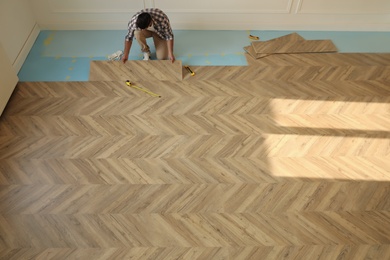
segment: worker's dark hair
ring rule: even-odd
[[[142,29],[146,29],[150,24],[152,20],[152,18],[150,14],[148,13],[142,13],[138,16],[136,24],[138,28]]]

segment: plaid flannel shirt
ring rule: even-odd
[[[167,16],[164,12],[157,8],[148,8],[136,13],[131,19],[128,24],[128,32],[125,38],[127,41],[132,40],[133,40],[134,36],[134,32],[135,30],[139,30],[139,28],[137,28],[136,23],[137,19],[140,14],[145,12],[150,14],[152,18],[153,24],[155,31],[160,38],[167,40],[171,40],[174,38],[171,26],[170,27],[170,22]]]

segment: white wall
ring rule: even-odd
[[[19,71],[31,48],[39,32],[39,29],[36,23],[29,0],[0,0],[0,41],[10,61],[16,72]]]
[[[39,29],[36,23],[29,0],[0,0],[0,116],[18,81],[17,74],[22,66],[35,40],[39,33]]]
[[[9,61],[8,56],[5,51],[1,44],[0,45],[0,99],[0,115],[1,115],[18,81],[18,78],[14,69],[12,66],[11,62]]]
[[[144,4],[148,7],[158,7],[165,11],[169,16],[174,29],[200,29],[205,30],[210,29],[243,30],[348,30],[361,31],[365,30],[378,31],[390,31],[390,0],[253,0],[147,0],[59,0],[30,0],[40,28],[47,29],[125,29],[128,21],[132,14],[143,8]]]

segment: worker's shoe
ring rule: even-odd
[[[143,60],[150,60],[150,57],[151,53],[149,52],[144,52],[143,55],[144,56]]]

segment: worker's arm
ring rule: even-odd
[[[132,40],[125,40],[124,47],[124,52],[122,58],[122,62],[125,63],[128,59],[130,51],[132,44]]]
[[[175,60],[175,57],[173,53],[174,44],[174,40],[172,39],[173,40],[169,40],[167,41],[168,49],[168,57],[172,62],[172,64]]]

